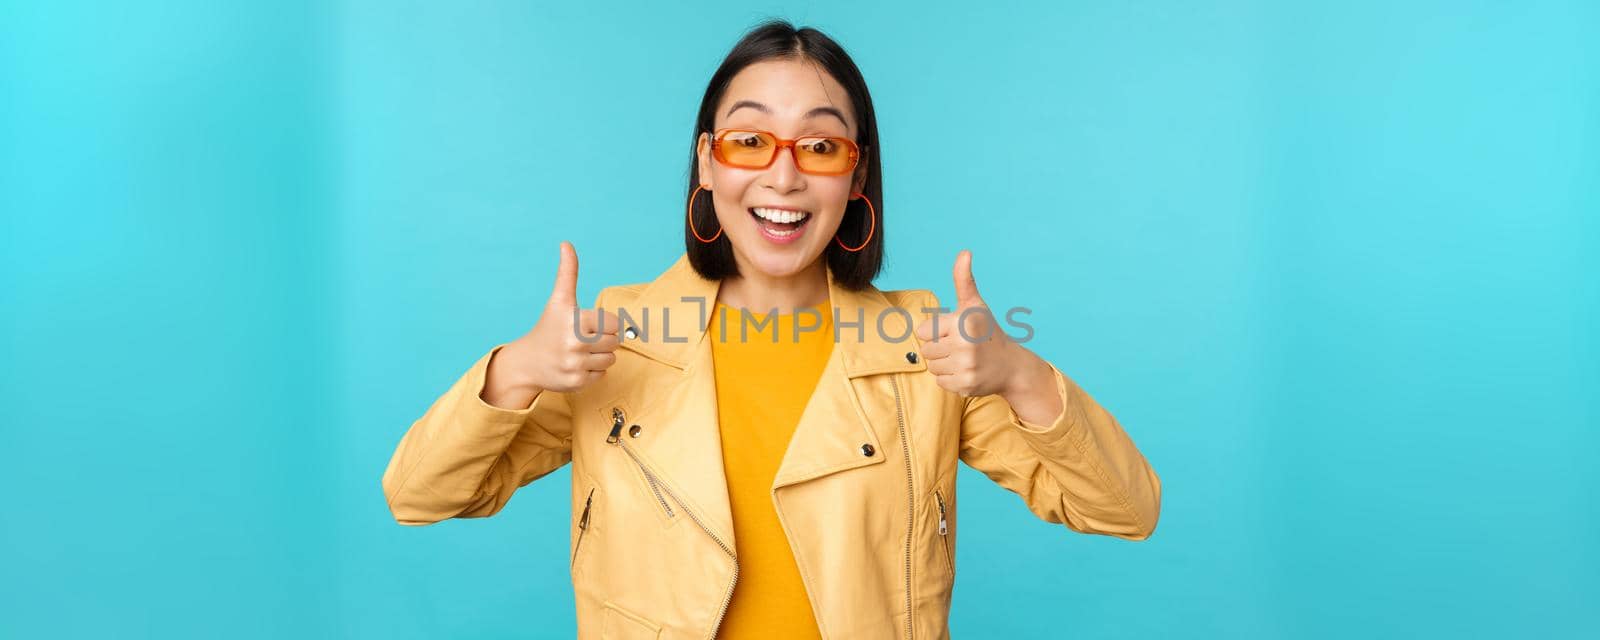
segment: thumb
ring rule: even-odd
[[[578,271],[578,261],[575,249],[569,242],[563,240],[560,244],[560,261],[553,289],[547,304],[551,305],[576,306],[576,290]]]
[[[965,308],[971,306],[983,304],[971,269],[972,256],[970,250],[962,250],[957,256],[953,271],[953,276],[957,298],[958,308]]]

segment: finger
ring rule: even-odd
[[[581,335],[588,336],[597,335],[617,335],[620,327],[620,320],[616,314],[600,309],[583,309],[578,312],[578,329]]]
[[[936,384],[942,388],[955,393],[960,393],[959,381],[957,376],[953,374],[943,374],[935,376]]]
[[[918,325],[915,330],[916,337],[924,343],[935,342],[949,333],[949,320],[946,314],[941,314],[929,318]]]
[[[569,242],[563,240],[560,244],[560,261],[552,292],[547,304],[553,305],[576,306],[576,290],[578,271],[578,262],[575,249]]]
[[[983,342],[993,339],[996,330],[992,325],[992,319],[991,315],[986,307],[968,307],[952,321],[952,327],[959,331],[955,334],[961,339],[968,342]]]
[[[926,360],[931,361],[944,358],[950,355],[952,347],[951,343],[947,341],[942,341],[938,342],[926,342],[921,345],[920,352],[921,356]]]
[[[970,250],[963,250],[958,253],[953,271],[953,276],[957,297],[958,307],[964,307],[982,304],[974,277],[971,270],[971,264],[972,256]]]
[[[600,333],[614,336],[618,334],[621,327],[621,322],[619,316],[615,313],[602,309],[598,309],[599,315],[597,319],[599,323],[598,329]]]
[[[592,353],[585,357],[584,368],[590,371],[604,371],[615,363],[617,356],[613,353],[607,352],[605,353]]]
[[[941,341],[946,336],[950,334],[952,318],[957,317],[949,314],[938,314],[918,325],[916,332],[918,339],[925,343],[933,343]]]
[[[598,326],[600,319],[596,310],[590,309],[583,309],[578,312],[577,330],[579,335],[586,336],[596,335]]]
[[[594,342],[588,344],[588,351],[591,353],[607,353],[615,351],[620,344],[620,337],[613,333],[605,333],[598,336]]]
[[[955,373],[957,369],[956,365],[948,358],[931,358],[926,360],[927,370],[928,372],[937,376],[951,374]]]

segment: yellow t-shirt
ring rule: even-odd
[[[808,596],[772,501],[772,484],[800,417],[813,392],[833,346],[831,305],[825,302],[812,308],[817,312],[781,313],[774,320],[752,311],[750,320],[743,320],[741,310],[716,303],[710,328],[722,453],[727,480],[740,573],[717,637],[723,639],[821,638]],[[820,329],[796,331],[796,321],[805,327],[820,324]],[[741,321],[746,329],[741,340]]]

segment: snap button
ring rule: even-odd
[[[909,363],[915,364],[918,360],[918,355],[915,351],[905,353],[905,357]]]
[[[864,456],[869,457],[873,456],[875,452],[874,447],[870,444],[863,444],[861,447],[861,451]]]
[[[642,426],[636,424],[629,427],[629,433],[630,437],[637,438],[639,437],[642,430]]]
[[[629,326],[624,329],[623,334],[625,338],[630,340],[637,338],[638,332],[635,327]]]

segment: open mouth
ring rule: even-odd
[[[810,212],[763,208],[758,207],[747,209],[752,217],[756,220],[764,235],[770,239],[779,242],[784,242],[792,240],[800,236],[812,216]]]

